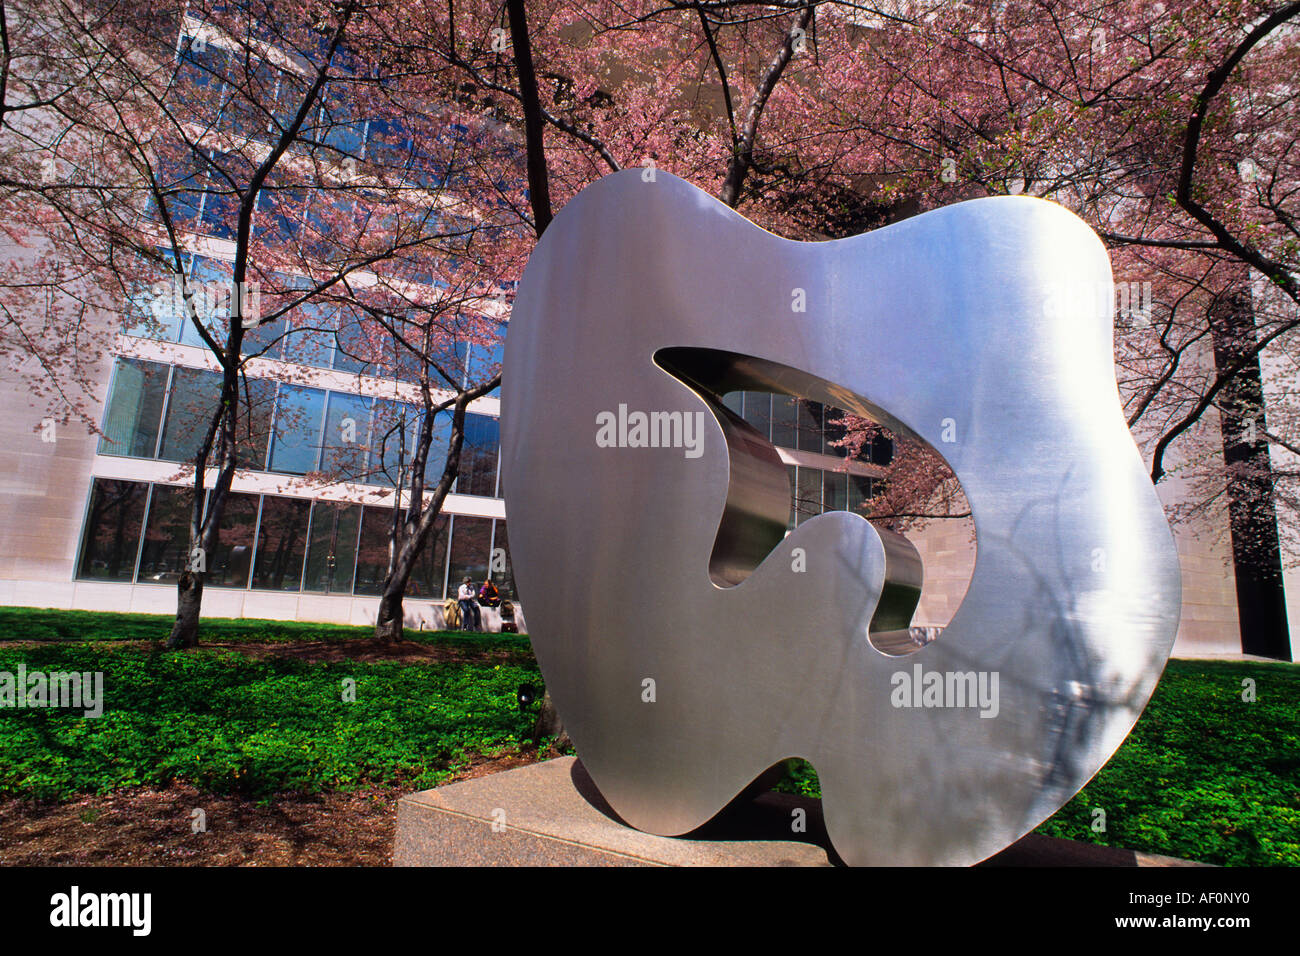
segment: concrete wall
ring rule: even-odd
[[[54,426],[52,442],[43,441],[41,425],[46,409],[34,396],[30,381],[11,367],[0,373],[0,503],[0,602],[23,604],[39,585],[56,585],[70,590],[84,512],[87,504],[97,440],[81,423]],[[102,361],[102,387],[95,401],[103,403],[111,361]]]

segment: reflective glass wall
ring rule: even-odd
[[[232,493],[228,498],[217,551],[207,559],[207,586],[288,592],[378,596],[388,568],[388,532],[394,517],[391,508],[278,496]],[[97,478],[93,482],[83,533],[77,575],[80,580],[173,584],[187,563],[190,489],[186,487]],[[435,538],[417,566],[406,593],[410,597],[441,601],[468,574],[478,586],[489,576],[506,598],[515,595],[504,520],[442,514],[438,519]]]
[[[417,439],[421,411],[417,406],[324,389],[289,385],[250,378],[242,394],[240,465],[246,469],[292,475],[319,474],[326,480],[393,486],[399,480]],[[192,460],[220,391],[220,378],[217,372],[119,357],[115,366],[98,454],[182,462]],[[468,412],[455,493],[498,498],[497,479],[499,456],[499,426],[497,418]],[[426,486],[441,477],[450,438],[451,412],[438,414],[425,470]]]

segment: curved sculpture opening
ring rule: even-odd
[[[778,448],[773,442],[774,432],[763,434],[735,408],[734,394],[766,394],[821,403],[871,420],[906,441],[915,443],[942,460],[930,445],[882,409],[843,388],[795,368],[733,352],[703,348],[674,347],[657,350],[654,363],[698,395],[707,404],[725,435],[730,459],[730,478],[727,497],[709,564],[710,579],[720,588],[734,587],[748,577],[800,520],[823,512],[820,499],[815,509],[807,507],[806,490],[795,477],[800,453]],[[939,609],[940,621],[932,609],[921,626],[913,626],[925,575],[920,551],[908,537],[875,521],[871,522],[884,547],[886,563],[884,586],[867,637],[877,651],[893,657],[913,653],[938,637],[965,595],[973,568],[973,556],[956,581],[946,581],[945,606]],[[849,510],[847,493],[843,505],[825,510]]]

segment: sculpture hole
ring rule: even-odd
[[[890,657],[913,653],[939,637],[964,597],[974,568],[975,542],[969,507],[955,474],[935,449],[900,422],[861,397],[800,370],[733,352],[700,348],[665,348],[655,352],[654,362],[697,394],[709,407],[726,436],[731,466],[727,501],[710,560],[710,577],[719,588],[737,586],[803,521],[827,511],[850,510],[872,521],[886,551],[886,583],[867,635],[873,647]],[[851,426],[857,448],[843,447],[847,425]],[[923,570],[923,554],[932,556]]]

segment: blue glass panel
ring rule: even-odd
[[[335,481],[361,481],[365,480],[372,400],[366,397],[331,391],[329,397],[320,469]]]
[[[459,477],[456,488],[457,493],[484,496],[494,496],[496,473],[499,449],[499,420],[494,417],[468,413],[465,418],[465,436],[461,454]]]
[[[470,351],[468,358],[468,384],[475,385],[488,380],[500,372],[504,349],[504,335],[505,329],[503,324],[501,331],[501,337],[489,344],[475,344]],[[499,395],[499,388],[488,394]]]
[[[281,385],[276,410],[273,440],[271,448],[270,470],[289,474],[304,474],[317,469],[321,441],[321,433],[327,393],[320,389]]]
[[[226,337],[230,315],[231,277],[231,264],[222,261],[196,255],[193,259],[187,286],[194,298],[194,304],[205,327],[218,343],[224,343]],[[181,344],[206,347],[192,320],[187,317],[181,325]]]

